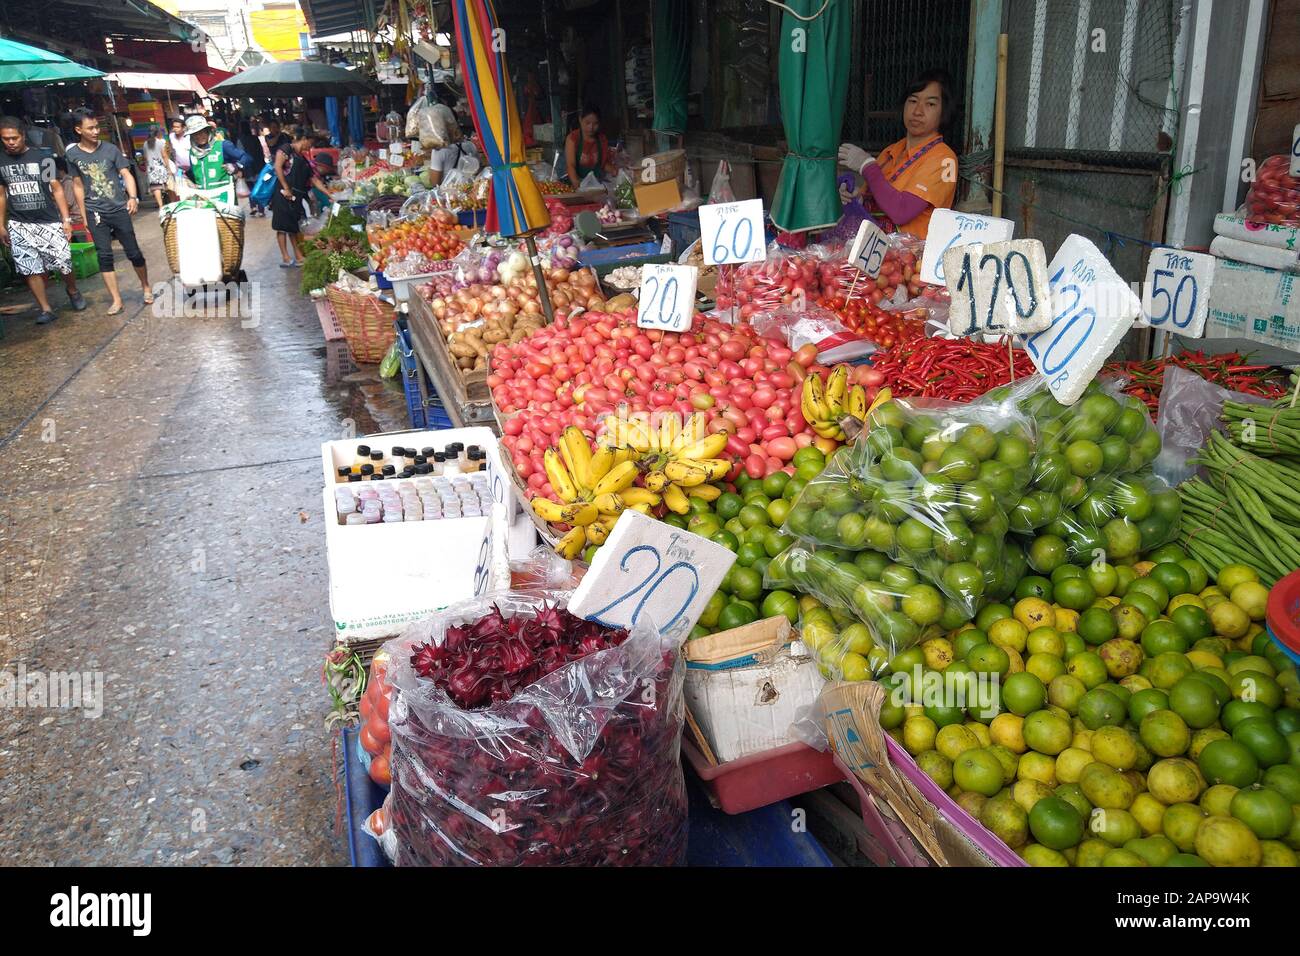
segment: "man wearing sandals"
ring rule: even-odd
[[[26,125],[21,119],[0,116],[0,144],[4,145],[0,158],[0,243],[10,246],[17,272],[23,276],[38,305],[37,325],[52,322],[56,315],[46,295],[46,273],[55,271],[63,275],[69,300],[76,311],[86,309],[86,301],[77,288],[71,262],[70,240],[72,233],[71,220],[63,190],[56,173],[56,160],[48,148],[29,147],[26,138]]]
[[[80,211],[95,244],[101,275],[112,299],[107,315],[113,315],[122,311],[123,305],[114,270],[112,243],[118,241],[140,280],[145,305],[153,302],[145,259],[136,238],[131,217],[139,207],[133,166],[114,144],[100,141],[98,118],[88,110],[83,108],[73,112],[79,142],[66,149],[66,158],[73,181],[73,189]]]

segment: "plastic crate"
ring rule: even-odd
[[[411,342],[409,329],[404,318],[396,322],[402,381],[412,428],[434,430],[454,427],[433,385],[414,352]],[[424,393],[422,396],[420,385],[422,377],[424,385]]]
[[[96,250],[93,242],[71,242],[72,265],[74,277],[79,280],[84,279],[99,273],[100,271]]]
[[[486,224],[486,209],[481,209],[477,210],[466,210],[456,213],[459,224],[464,227],[480,227]]]
[[[739,814],[775,803],[844,780],[844,773],[836,767],[832,752],[820,752],[799,741],[720,764],[711,766],[690,739],[683,739],[682,746],[683,755],[710,795],[712,801],[726,814]]]
[[[672,241],[674,253],[679,254],[701,237],[701,229],[697,209],[683,212],[670,212],[667,217],[668,225],[667,232]]]
[[[586,249],[581,251],[578,256],[579,264],[586,266],[594,266],[613,263],[624,263],[628,260],[637,260],[659,254],[661,244],[657,241],[649,241],[642,243],[638,243],[618,246]]]

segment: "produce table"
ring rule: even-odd
[[[832,861],[815,837],[808,833],[796,834],[791,831],[791,806],[785,801],[740,815],[728,815],[712,808],[696,780],[687,773],[687,783],[690,802],[690,836],[688,842],[688,865],[706,867],[735,866],[773,866],[830,867]],[[347,835],[352,866],[361,867],[390,867],[377,843],[361,828],[365,820],[382,802],[384,792],[370,778],[356,756],[357,729],[344,729],[338,741],[343,753]]]

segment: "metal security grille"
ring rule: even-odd
[[[905,132],[900,118],[906,85],[917,75],[932,68],[943,68],[952,75],[957,112],[949,130],[945,131],[948,140],[960,150],[971,5],[969,0],[854,0],[853,55],[845,119],[845,138],[877,150],[899,139]]]
[[[1178,91],[1175,84],[1179,6],[1176,0],[1008,0],[1006,24],[1009,36],[1007,145],[1009,149],[1066,150],[1087,154],[1168,153],[1176,134],[1178,122]],[[1095,161],[1115,163],[1116,157],[1109,155]]]

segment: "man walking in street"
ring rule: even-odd
[[[144,256],[138,245],[131,218],[139,207],[133,166],[114,144],[99,141],[99,120],[88,109],[74,111],[79,142],[67,148],[65,156],[73,182],[73,189],[80,211],[95,244],[101,274],[112,299],[107,315],[121,312],[123,305],[114,270],[112,244],[114,239],[120,242],[141,283],[144,304],[151,304],[153,300]]]
[[[10,246],[17,271],[23,276],[38,305],[37,324],[46,324],[57,318],[46,295],[45,274],[52,271],[63,274],[70,303],[77,312],[86,308],[86,301],[77,288],[72,268],[70,244],[72,225],[64,193],[57,176],[54,156],[48,149],[28,147],[24,121],[11,117],[0,117],[0,144],[4,145],[0,158],[0,225],[0,242]]]

